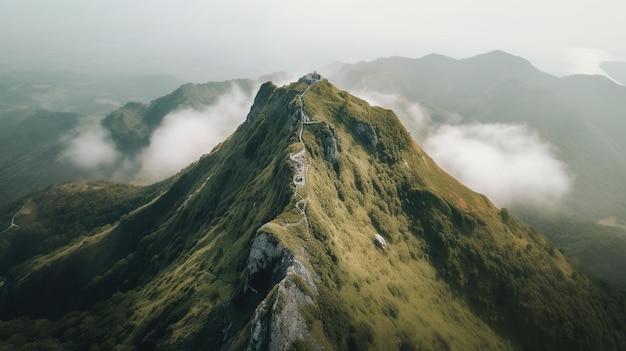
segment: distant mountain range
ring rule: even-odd
[[[565,199],[565,206],[575,212],[598,219],[614,216],[625,222],[626,184],[622,179],[626,173],[626,140],[621,136],[626,124],[626,89],[601,76],[575,76],[560,78],[540,72],[524,59],[498,51],[466,59],[459,60],[437,55],[430,55],[419,59],[389,58],[343,66],[333,77],[338,86],[361,94],[365,83],[367,91],[392,94],[417,103],[429,110],[435,123],[449,123],[446,117],[452,114],[460,119],[453,124],[490,123],[524,124],[531,127],[556,148],[558,155],[573,172],[575,180],[571,196]],[[399,115],[418,139],[424,136],[424,131],[411,127],[415,125],[407,112],[400,110]]]
[[[486,197],[470,190],[440,168],[412,138],[393,111],[373,106],[324,80],[307,85],[303,80],[280,87],[268,82],[261,86],[243,123],[217,147],[173,177],[147,188],[96,181],[54,185],[2,208],[0,215],[4,227],[0,243],[0,346],[4,349],[269,350],[509,350],[620,350],[626,348],[626,296],[587,276],[541,234],[519,222],[508,210],[496,208]]]

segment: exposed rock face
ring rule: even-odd
[[[381,235],[377,233],[374,237],[374,244],[378,247],[384,250],[385,249],[387,245],[386,241]]]
[[[341,137],[337,133],[335,129],[331,126],[329,126],[329,132],[324,134],[324,139],[323,137],[322,143],[324,148],[324,152],[326,159],[330,161],[331,163],[336,164],[338,160],[339,154],[341,151]]]
[[[287,349],[299,340],[309,339],[309,332],[305,321],[299,310],[304,306],[313,303],[312,294],[317,294],[317,289],[308,272],[300,262],[294,259],[287,272],[285,277],[261,304],[257,307],[251,327],[251,337],[247,349],[251,351],[268,350],[283,350]]]
[[[293,259],[293,255],[273,236],[265,231],[261,228],[257,233],[252,245],[248,261],[248,271],[244,288],[245,293],[249,290],[257,291],[259,284],[266,284],[280,281],[284,275],[290,263]]]
[[[305,305],[313,303],[312,295],[317,295],[317,288],[310,274],[301,262],[272,235],[266,232],[261,228],[253,242],[248,265],[248,272],[246,288],[256,292],[250,282],[257,282],[259,277],[271,277],[265,284],[271,283],[280,277],[280,281],[276,286],[259,305],[256,310],[251,325],[251,334],[247,349],[251,351],[266,350],[283,350],[287,349],[299,340],[309,339],[309,332],[305,321],[299,310]]]
[[[356,133],[361,140],[365,145],[369,151],[373,153],[377,151],[378,139],[376,133],[371,125],[365,123],[357,122],[355,128]]]

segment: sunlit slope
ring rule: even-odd
[[[211,152],[151,193],[142,203],[120,217],[51,252],[32,257],[5,271],[0,299],[0,341],[6,349],[42,348],[83,349],[228,349],[427,350],[542,349],[553,350],[624,349],[624,297],[599,286],[573,266],[546,239],[516,221],[506,210],[499,211],[484,196],[474,193],[441,170],[410,137],[393,112],[372,106],[323,80],[309,86],[302,81],[280,88],[268,82],[261,87],[244,125]],[[20,204],[2,212],[8,222]],[[11,228],[12,235],[19,235],[21,228]],[[377,233],[386,241],[375,240]]]
[[[626,88],[614,83],[602,76],[583,76],[557,77],[541,72],[525,59],[499,51],[459,60],[435,54],[416,59],[393,57],[343,66],[334,77],[339,87],[363,94],[376,92],[394,95],[411,102],[416,102],[430,110],[434,124],[508,123],[525,125],[538,131],[540,137],[555,146],[557,155],[567,164],[575,179],[571,193],[564,201],[567,208],[579,214],[596,220],[614,216],[621,220],[624,215],[626,186],[623,180],[626,169],[626,144],[621,132],[626,128],[626,104]],[[411,126],[413,116],[402,113],[406,124]],[[420,137],[420,130],[412,130],[415,136]],[[457,120],[450,122],[449,115],[455,115]]]
[[[499,51],[459,60],[439,55],[430,55],[417,59],[394,57],[344,65],[332,79],[340,87],[387,103],[395,101],[399,108],[397,112],[415,139],[426,143],[449,125],[454,130],[489,131],[488,127],[519,126],[537,133],[541,141],[534,139],[531,148],[546,142],[555,157],[566,165],[561,173],[547,172],[542,162],[534,159],[528,167],[509,174],[487,169],[483,180],[480,167],[469,167],[461,161],[468,161],[467,156],[488,160],[478,148],[466,147],[458,138],[434,148],[447,151],[447,163],[458,174],[463,174],[477,184],[509,198],[509,203],[498,205],[508,207],[530,225],[553,240],[559,249],[588,272],[616,287],[624,289],[626,262],[622,253],[626,248],[625,214],[626,202],[626,144],[622,135],[626,127],[626,89],[602,76],[585,76],[557,77],[541,72],[524,59]],[[544,196],[562,188],[563,175],[567,174],[571,185],[558,202],[550,205],[559,211],[551,213],[545,211],[545,202],[525,199],[525,195],[532,193],[525,182],[525,173],[530,180],[533,174],[538,175],[536,184],[546,188],[538,193]],[[515,137],[497,139],[483,135],[470,138],[490,143],[503,152],[502,164],[491,165],[495,169],[516,164],[513,156],[508,153],[509,146],[521,153],[529,152],[528,146],[516,146]],[[484,179],[514,181],[510,189],[517,197]],[[418,102],[424,111],[410,110]]]
[[[437,334],[449,333],[448,341],[453,348],[469,348],[471,337],[462,337],[455,341],[453,335],[462,335],[464,330],[475,330],[470,326],[482,324],[466,316],[474,316],[490,327],[476,341],[475,348],[492,348],[481,344],[479,340],[503,340],[526,347],[555,348],[562,342],[576,344],[574,333],[556,320],[580,313],[570,309],[573,303],[586,311],[582,315],[601,320],[604,313],[597,310],[589,295],[603,294],[566,261],[562,255],[544,238],[518,223],[505,211],[499,211],[482,196],[471,192],[438,168],[411,140],[392,112],[367,106],[364,102],[328,85],[314,85],[304,99],[312,120],[323,120],[341,139],[342,150],[335,167],[323,158],[324,166],[318,166],[316,155],[323,156],[324,123],[310,126],[317,142],[311,140],[314,169],[311,178],[320,182],[312,190],[317,196],[309,201],[309,210],[326,250],[330,247],[338,262],[334,267],[335,272],[345,271],[345,280],[338,297],[354,314],[376,325],[388,323],[387,328],[401,334],[402,326],[407,324],[406,335],[422,334],[422,341]],[[378,144],[376,151],[369,150],[358,127],[360,123],[371,125],[377,136]],[[385,252],[371,251],[374,233],[381,233],[390,243]],[[398,306],[400,322],[382,318],[378,312],[385,311],[385,303]],[[446,328],[425,328],[419,320],[435,324],[438,319]],[[425,305],[433,309],[428,312],[420,308],[411,313],[415,306]],[[585,330],[578,317],[571,320]],[[328,204],[326,199],[335,199],[334,204]],[[492,332],[499,337],[485,337]],[[447,296],[441,288],[450,289]],[[393,297],[399,290],[403,296]],[[448,320],[441,316],[457,316]],[[379,308],[371,308],[378,301]]]

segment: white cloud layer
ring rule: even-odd
[[[216,103],[201,110],[185,109],[175,111],[167,115],[153,134],[149,146],[138,156],[142,166],[134,180],[141,183],[147,183],[163,179],[176,173],[205,154],[209,152],[220,142],[230,135],[245,119],[253,100],[253,96],[245,94],[240,88],[234,86],[231,90],[220,97]]]
[[[364,91],[356,95],[367,101],[370,105],[377,106],[393,110],[400,118],[405,126],[411,133],[414,138],[419,142],[429,133],[434,126],[429,113],[419,103],[406,100],[397,94],[391,93],[384,93],[373,91]]]
[[[104,166],[110,166],[120,157],[109,137],[108,131],[99,125],[92,125],[81,132],[69,142],[69,146],[61,155],[61,159],[70,161],[79,167],[92,170]]]
[[[220,96],[214,104],[198,110],[190,108],[176,110],[165,116],[158,128],[152,134],[149,145],[136,156],[132,158],[123,156],[117,151],[108,131],[95,121],[83,124],[75,135],[69,137],[68,146],[60,156],[61,160],[70,162],[79,167],[89,170],[94,170],[105,167],[110,167],[112,178],[124,181],[131,181],[142,184],[146,184],[161,180],[176,173],[205,154],[209,152],[219,143],[228,137],[245,119],[255,96],[244,92],[234,84],[229,91]]]
[[[572,184],[572,179],[567,170],[567,166],[557,158],[552,147],[538,136],[537,132],[523,125],[501,124],[475,124],[461,125],[443,125],[430,134],[423,146],[439,165],[469,187],[488,196],[498,206],[503,207],[529,203],[534,205],[551,206],[558,205],[561,198],[567,194]]]
[[[574,179],[568,172],[567,165],[558,158],[553,147],[539,136],[535,130],[521,124],[478,123],[464,123],[462,116],[456,113],[440,114],[438,122],[433,120],[429,111],[416,102],[409,101],[393,93],[384,93],[368,89],[365,79],[359,96],[371,104],[391,109],[398,115],[412,136],[441,167],[468,187],[489,197],[497,206],[506,207],[524,204],[546,207],[558,206],[562,198],[568,194]]]
[[[552,146],[540,138],[537,132],[526,126],[513,124],[463,124],[460,116],[451,113],[443,122],[433,122],[428,111],[418,104],[398,97],[392,94],[367,91],[360,94],[370,103],[392,109],[398,113],[415,138],[440,166],[469,187],[488,196],[496,205],[505,207],[520,204],[555,206],[570,190],[573,179],[568,173],[566,165],[558,159]],[[133,160],[126,159],[116,163],[119,167],[116,178],[127,179],[133,175],[135,182],[146,184],[163,179],[176,173],[205,154],[231,134],[244,120],[253,101],[253,95],[246,94],[234,85],[231,90],[220,97],[216,103],[201,110],[185,109],[175,111],[166,116],[153,134],[149,146]],[[87,129],[71,141],[63,156],[81,167],[92,169],[101,166],[109,166],[121,160],[105,130],[98,125]]]

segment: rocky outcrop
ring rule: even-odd
[[[356,133],[359,138],[370,152],[375,153],[377,149],[378,139],[376,133],[371,125],[365,123],[357,122],[354,127]]]
[[[383,250],[386,249],[387,244],[385,239],[379,234],[377,232],[374,237],[374,244],[378,247]]]
[[[285,275],[291,261],[294,259],[292,254],[272,235],[264,231],[262,226],[257,233],[252,244],[248,260],[246,281],[244,285],[244,293],[251,291],[257,292],[266,285],[271,284],[270,286],[281,280]]]
[[[339,157],[339,153],[342,149],[341,144],[341,137],[337,133],[335,129],[331,126],[328,127],[328,133],[324,133],[322,141],[322,146],[323,144],[325,158],[331,162],[331,163],[336,164]]]
[[[299,261],[294,260],[288,270],[285,277],[260,304],[257,308],[251,324],[251,336],[247,347],[248,351],[272,350],[287,350],[296,342],[305,340],[312,342],[305,320],[300,311],[303,306],[313,303],[317,290],[308,272]]]
[[[299,340],[306,340],[313,342],[309,337],[309,332],[306,322],[300,312],[302,307],[314,302],[314,298],[317,294],[317,288],[310,274],[303,264],[271,234],[264,231],[262,227],[257,233],[252,245],[248,263],[248,272],[244,289],[256,292],[263,288],[263,283],[272,282],[279,279],[267,296],[259,305],[256,310],[250,328],[250,339],[247,347],[248,351],[273,350],[286,350]],[[266,277],[270,281],[263,282],[259,281],[259,277]],[[322,349],[314,345],[318,349]]]

